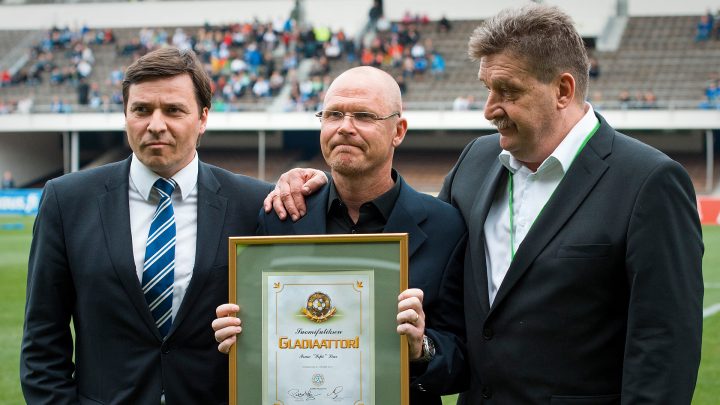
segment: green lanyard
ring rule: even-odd
[[[515,238],[514,215],[514,198],[513,193],[514,189],[513,172],[509,171],[508,191],[509,199],[509,210],[510,232],[510,243],[511,261],[514,260],[515,253],[514,242]],[[596,133],[601,123],[598,121],[595,126],[586,137],[580,146],[572,160],[574,161],[591,138]],[[537,217],[541,214],[545,206],[544,205]]]

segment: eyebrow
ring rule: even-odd
[[[334,104],[330,105],[324,107],[323,109],[328,110],[346,112],[372,112],[376,114],[375,109],[366,105],[354,104],[342,104],[338,105]]]
[[[189,108],[187,105],[181,102],[172,102],[168,103],[161,103],[161,108],[175,108],[184,110]],[[138,107],[145,107],[154,105],[154,103],[145,101],[136,101],[129,105],[131,108]]]
[[[186,104],[182,103],[165,103],[161,104],[163,108],[175,108],[184,110],[189,108]]]
[[[505,79],[507,78],[499,78],[497,79],[491,80],[492,84],[495,86],[502,86],[510,88],[516,89],[520,88],[521,83],[518,81],[511,78]],[[486,86],[491,87],[489,83],[483,80],[481,80]]]

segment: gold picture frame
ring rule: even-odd
[[[229,404],[234,405],[287,405],[311,400],[315,404],[350,405],[391,404],[409,405],[409,383],[408,350],[406,338],[396,333],[397,295],[408,287],[408,235],[403,233],[393,234],[380,234],[231,237],[229,241],[229,302],[239,304],[243,331],[229,353]]]

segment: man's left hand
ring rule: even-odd
[[[409,348],[409,356],[410,360],[416,360],[422,356],[422,350],[423,338],[425,330],[425,315],[422,307],[423,295],[423,290],[412,288],[402,292],[398,297],[397,333],[407,337]]]

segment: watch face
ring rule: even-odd
[[[431,338],[426,337],[425,339],[426,345],[427,343],[428,350],[427,350],[430,357],[434,356],[436,351],[434,343]]]
[[[434,342],[429,337],[425,336],[423,336],[423,337],[422,360],[426,361],[430,361],[434,356],[436,351],[435,349]]]

